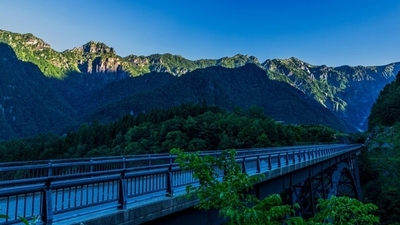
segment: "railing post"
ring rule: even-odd
[[[122,158],[123,162],[122,169],[126,169],[126,158],[124,157]]]
[[[151,166],[152,165],[151,160],[151,155],[149,153],[148,166]]]
[[[261,171],[261,166],[260,157],[258,154],[256,164],[256,169],[257,173],[260,173]]]
[[[166,179],[167,179],[166,181],[167,187],[167,191],[166,196],[171,197],[173,196],[173,184],[172,175],[173,177],[172,170],[172,164],[170,164],[170,166],[168,168]]]
[[[287,151],[286,154],[286,165],[289,165],[289,156]]]
[[[41,214],[41,218],[45,225],[52,225],[53,219],[53,203],[52,199],[51,182],[51,178],[48,178],[46,181],[42,191],[42,195]]]
[[[278,153],[278,167],[281,167],[281,160],[280,153]]]
[[[296,164],[295,152],[293,152],[293,164]],[[299,159],[300,159],[300,158],[299,157]]]
[[[126,170],[125,169],[121,172],[121,176],[119,180],[118,195],[118,204],[117,209],[126,209],[127,205],[127,185],[125,177]]]
[[[242,162],[242,172],[245,173],[246,173],[246,168],[245,157],[243,157]]]
[[[48,177],[53,175],[52,168],[52,160],[49,160],[48,165],[48,176],[47,174]]]
[[[90,161],[90,172],[94,172],[94,164],[93,166],[94,161],[93,163],[93,158],[91,158]]]
[[[269,154],[268,157],[268,169],[271,170],[272,170],[272,165],[271,154]]]

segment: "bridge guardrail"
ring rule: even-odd
[[[61,175],[51,175],[51,176],[0,182],[0,196],[0,207],[11,217],[3,224],[12,224],[18,222],[18,216],[29,218],[40,213],[46,224],[51,224],[55,215],[80,209],[100,205],[122,209],[126,208],[127,204],[140,198],[162,196],[173,196],[174,189],[180,187],[196,183],[190,172],[181,171],[178,166],[171,161],[167,164],[153,165],[142,167],[126,167],[126,164],[120,168],[106,171],[99,171]],[[296,148],[289,150],[285,147],[283,151],[250,151],[244,152],[235,159],[241,164],[243,172],[250,172],[257,173],[331,155],[358,148],[358,146],[344,145],[331,145],[329,146],[315,146],[307,148]],[[106,160],[105,164],[114,163],[121,164],[137,160],[135,159],[123,159],[123,161]],[[20,185],[17,187],[6,187],[2,184]],[[64,162],[57,166],[63,167],[70,164]],[[18,171],[16,166],[5,170]],[[109,203],[116,203],[112,207]],[[166,158],[171,159],[169,154]],[[210,154],[220,154],[214,152]],[[53,164],[50,168],[54,169]]]

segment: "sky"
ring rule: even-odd
[[[295,57],[313,65],[339,66],[344,65],[362,65],[366,66],[383,65],[400,61],[400,0],[392,0],[241,0],[108,0],[5,0],[0,2],[0,29],[20,33],[31,33],[47,42],[54,50],[61,51],[80,46],[90,41],[102,42],[116,50],[117,54],[123,57],[129,55],[149,55],[159,53],[169,53],[179,55],[191,60],[202,59],[215,59],[239,54],[256,56],[261,63],[268,59],[282,59]]]

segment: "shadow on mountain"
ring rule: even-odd
[[[40,133],[53,132],[59,133],[66,124],[71,124],[74,120],[76,112],[63,97],[61,92],[58,92],[53,86],[50,78],[46,78],[36,65],[31,63],[22,61],[17,58],[15,53],[9,45],[0,42],[0,127],[0,139],[8,139],[26,137],[36,135]]]
[[[0,42],[0,124],[2,128],[0,132],[0,139],[20,138],[50,132],[61,134],[77,128],[84,122],[91,122],[96,119],[105,122],[115,121],[127,114],[137,114],[141,112],[148,112],[156,108],[168,108],[186,103],[201,103],[205,100],[209,104],[213,104],[232,111],[237,107],[246,109],[253,105],[262,106],[266,114],[276,120],[292,124],[323,124],[342,131],[348,131],[353,129],[327,109],[295,88],[285,83],[270,80],[265,71],[256,65],[250,63],[240,68],[230,69],[222,67],[211,67],[196,70],[179,77],[174,76],[168,73],[158,73],[154,72],[136,77],[123,76],[117,73],[101,73],[91,74],[72,71],[65,74],[64,79],[57,79],[46,77],[35,64],[19,60],[11,47]]]
[[[209,104],[213,104],[226,109],[232,110],[236,107],[241,107],[246,109],[253,105],[257,105],[264,108],[266,115],[270,116],[276,120],[292,124],[321,124],[329,126],[342,131],[354,131],[354,129],[336,116],[330,111],[314,100],[308,97],[303,93],[287,84],[282,82],[273,81],[268,78],[264,70],[253,64],[248,64],[242,67],[234,69],[229,69],[221,67],[211,67],[203,69],[199,69],[182,76],[167,84],[146,92],[141,92],[104,106],[100,108],[89,118],[94,119],[96,118],[102,121],[111,121],[126,114],[137,114],[141,112],[148,112],[155,108],[167,108],[185,103],[201,103],[204,99]]]

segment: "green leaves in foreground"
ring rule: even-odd
[[[228,224],[237,225],[280,225],[284,224],[291,225],[315,225],[326,224],[349,225],[371,225],[379,223],[379,218],[371,214],[379,208],[372,204],[364,204],[358,200],[347,197],[332,197],[328,200],[320,199],[317,208],[318,211],[314,217],[307,221],[300,217],[295,217],[295,209],[299,208],[299,205],[283,205],[280,195],[275,194],[261,200],[251,193],[252,185],[264,177],[262,175],[250,176],[246,173],[243,173],[240,166],[235,160],[236,150],[228,150],[224,151],[219,155],[212,156],[208,155],[203,155],[199,152],[195,153],[186,153],[178,149],[171,149],[170,154],[177,154],[176,161],[184,171],[192,171],[195,178],[199,180],[200,185],[196,187],[192,186],[187,186],[186,190],[189,197],[195,195],[199,200],[199,204],[195,207],[207,210],[213,208],[218,209],[221,216],[229,219]]]
[[[170,154],[178,154],[176,161],[183,170],[193,171],[193,176],[199,180],[201,186],[195,187],[190,186],[186,189],[189,196],[196,195],[199,200],[198,208],[207,210],[213,208],[219,209],[220,215],[230,219],[229,224],[244,224],[248,225],[269,224],[282,224],[286,216],[295,214],[292,206],[286,205],[282,205],[282,201],[279,195],[272,195],[262,200],[260,200],[253,195],[249,193],[254,183],[264,177],[262,175],[250,176],[246,173],[242,173],[241,167],[236,162],[235,158],[236,154],[236,150],[229,150],[223,151],[219,156],[202,156],[199,152],[195,153],[185,153],[178,149],[172,149]]]
[[[379,217],[371,214],[379,208],[373,204],[364,204],[356,199],[350,198],[346,196],[339,197],[333,196],[328,199],[319,199],[318,202],[317,209],[320,211],[309,221],[314,222],[310,224],[325,224],[328,222],[332,224],[355,225],[355,224],[366,225],[371,225],[379,223]]]

